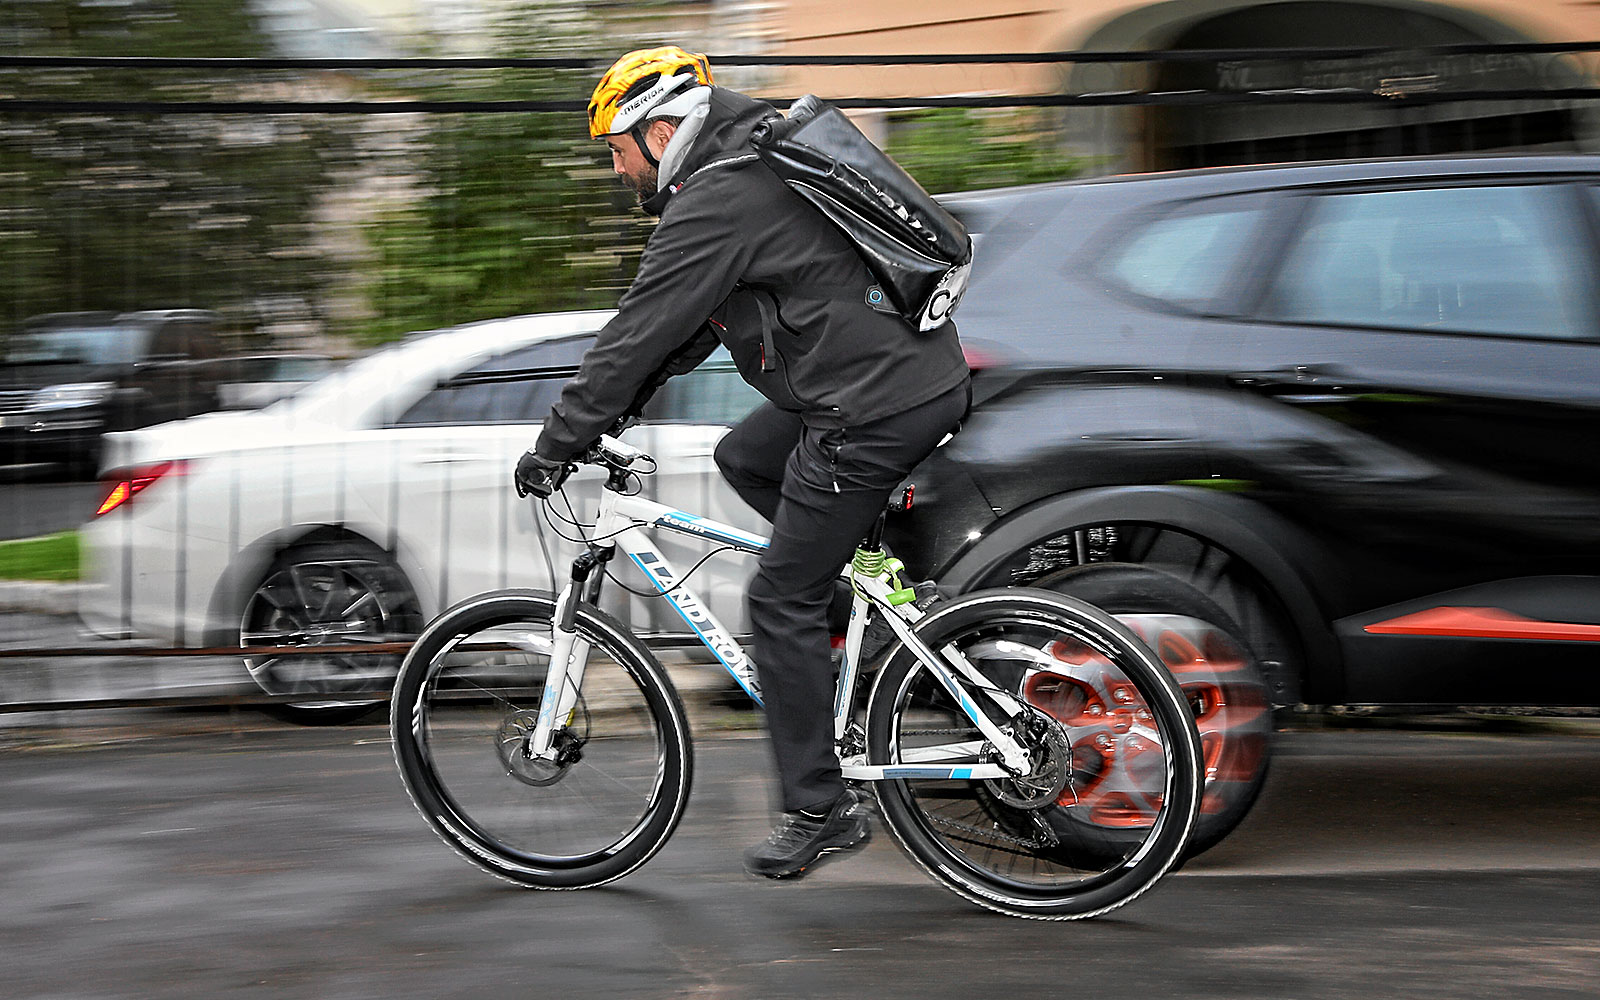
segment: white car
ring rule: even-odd
[[[501,319],[419,336],[361,359],[258,413],[217,413],[107,437],[105,500],[83,533],[88,576],[98,583],[79,611],[91,630],[109,637],[138,637],[177,646],[346,644],[409,636],[450,604],[484,591],[509,587],[550,588],[578,552],[576,527],[540,517],[534,499],[518,500],[511,484],[515,461],[534,441],[551,405],[610,312],[582,312]],[[624,439],[658,458],[659,472],[642,483],[646,496],[763,534],[768,526],[724,484],[714,465],[713,447],[730,426],[761,401],[720,351],[696,371],[668,382]],[[339,696],[385,688],[397,656],[253,657],[245,662],[258,686],[272,695],[314,695],[290,710],[311,720],[332,721],[355,714],[361,699]],[[742,594],[753,558],[731,552],[709,559],[691,583],[728,627],[748,632]],[[641,632],[686,633],[668,601],[639,596],[608,583],[602,606]],[[567,481],[575,522],[591,515],[603,477],[587,467]],[[684,571],[708,551],[686,540],[661,537],[662,550]],[[638,591],[646,584],[621,571],[618,578]]]

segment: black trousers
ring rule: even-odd
[[[830,804],[843,790],[832,734],[834,690],[827,612],[839,573],[886,504],[892,492],[961,420],[969,403],[969,387],[965,383],[931,401],[885,419],[857,427],[825,429],[809,427],[798,416],[765,403],[726,435],[716,449],[716,461],[726,480],[747,503],[772,523],[771,544],[762,556],[747,595],[757,669],[785,812]]]

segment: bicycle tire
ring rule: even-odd
[[[499,877],[532,888],[562,890],[589,888],[619,879],[643,865],[667,842],[682,816],[692,783],[693,759],[683,704],[662,666],[640,642],[614,619],[590,605],[578,605],[575,630],[591,647],[579,699],[559,733],[574,757],[558,768],[517,754],[542,699],[556,597],[540,591],[499,591],[469,599],[444,613],[424,630],[401,665],[390,710],[396,763],[411,799],[435,833],[468,861]],[[607,811],[617,812],[615,824],[601,825]],[[583,818],[565,828],[576,813]]]
[[[880,813],[904,850],[937,881],[980,906],[1024,918],[1062,920],[1095,917],[1127,904],[1154,885],[1180,859],[1196,821],[1201,789],[1199,738],[1189,706],[1165,667],[1123,624],[1084,602],[1050,592],[1011,588],[973,594],[938,608],[915,627],[918,638],[935,651],[954,644],[989,682],[1017,696],[1027,684],[1031,696],[1053,684],[1061,698],[1019,698],[1031,726],[1051,735],[1054,764],[1035,770],[1046,791],[1025,782],[903,779],[876,782]],[[982,738],[943,688],[908,650],[900,646],[889,658],[872,688],[867,717],[869,762],[892,765],[921,739],[946,742]],[[1092,832],[1117,808],[1144,834],[1134,842],[1097,843]],[[1098,809],[1097,823],[1073,823],[1084,809]],[[1045,779],[1061,781],[1059,792]]]

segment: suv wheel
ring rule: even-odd
[[[1171,671],[1193,707],[1201,737],[1206,774],[1201,811],[1185,857],[1197,856],[1225,838],[1251,809],[1263,785],[1268,769],[1271,704],[1264,675],[1247,645],[1240,639],[1241,629],[1218,604],[1192,585],[1166,572],[1132,564],[1103,563],[1069,568],[1043,577],[1032,584],[1087,601],[1117,616],[1143,639]]]

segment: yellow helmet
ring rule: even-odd
[[[675,45],[631,52],[618,59],[599,81],[587,106],[591,138],[625,133],[644,120],[648,113],[685,86],[711,85],[713,81],[707,57],[702,54],[693,54]]]

